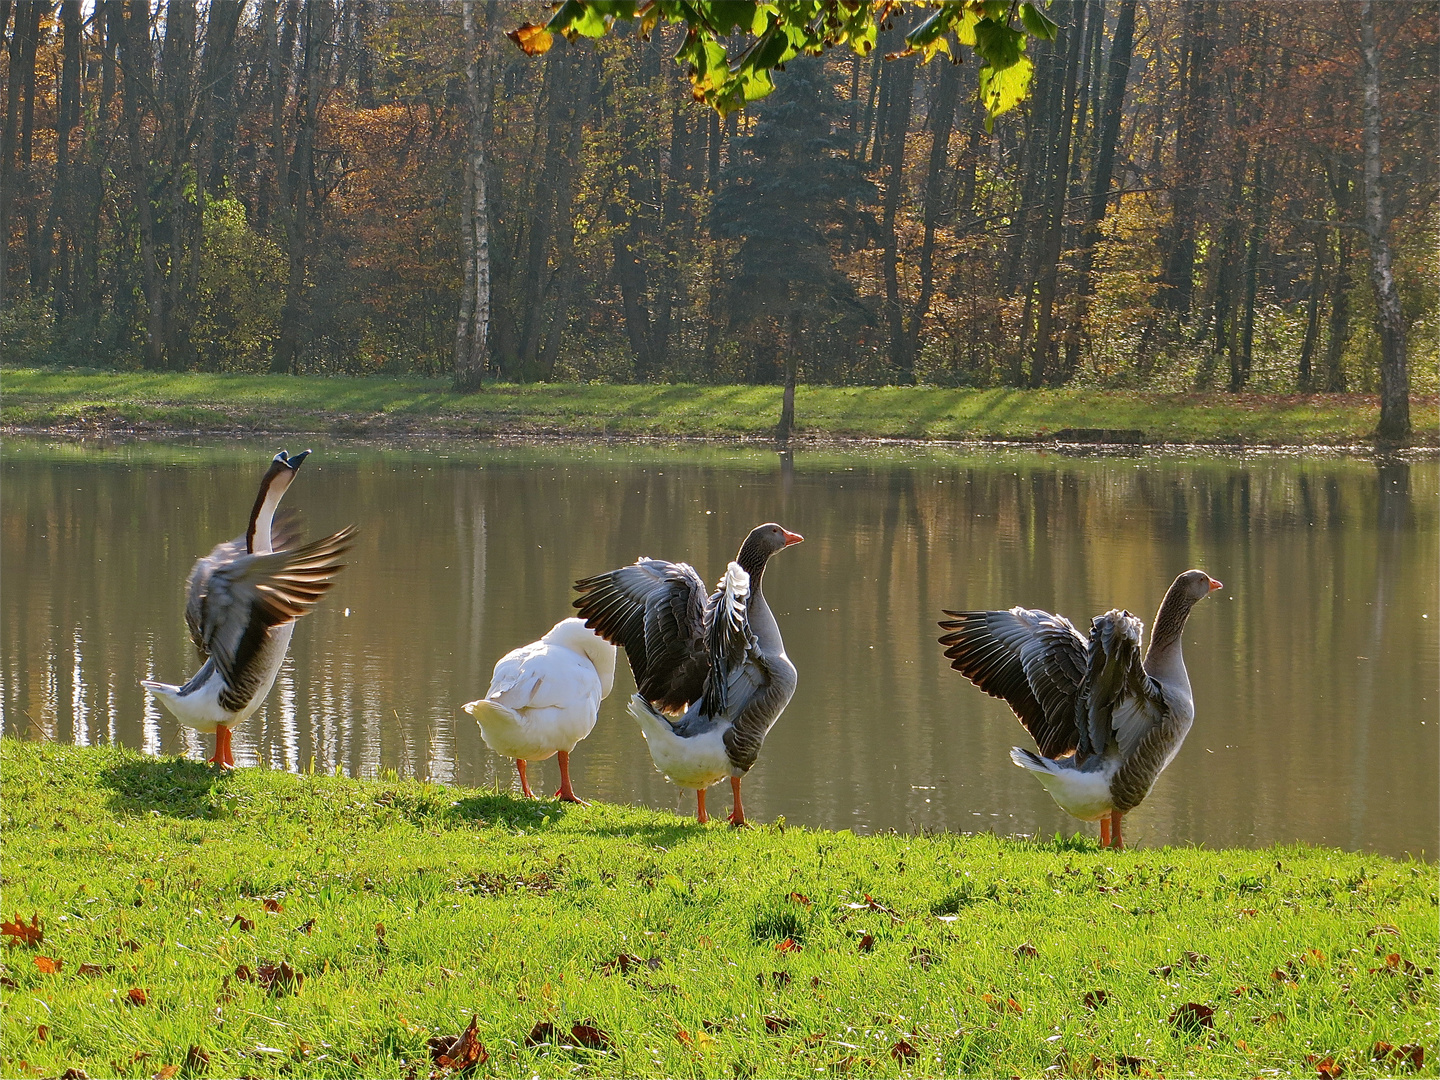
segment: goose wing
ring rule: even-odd
[[[1161,686],[1144,669],[1142,661],[1143,623],[1127,611],[1113,609],[1093,619],[1087,648],[1085,685],[1082,691],[1078,716],[1082,729],[1081,752],[1088,753],[1103,751],[1112,735],[1117,741],[1122,758],[1129,759],[1148,734],[1165,720],[1169,711]]]
[[[1080,737],[1076,721],[1076,700],[1086,674],[1086,641],[1065,617],[1017,606],[1007,611],[944,611],[951,618],[938,624],[948,632],[939,639],[954,667],[985,692],[1006,701],[1035,740],[1043,756],[1055,758],[1077,750]]]
[[[588,626],[607,641],[624,647],[641,697],[663,711],[677,714],[702,695],[709,666],[705,637],[706,592],[703,582],[691,565],[643,557],[634,564],[575,582],[581,595],[573,602]]]
[[[192,641],[203,660],[209,657],[204,623],[206,599],[212,576],[248,554],[245,537],[241,536],[231,541],[217,545],[210,554],[197,560],[187,580],[187,598],[185,617]],[[301,518],[298,510],[286,509],[278,512],[273,520],[271,532],[272,549],[278,553],[298,547],[301,537]]]
[[[709,716],[723,716],[732,703],[743,704],[743,698],[763,684],[763,673],[756,665],[760,652],[759,643],[749,624],[748,611],[750,592],[750,576],[738,563],[732,561],[706,606],[704,614],[705,641],[710,663],[702,695],[702,712]]]
[[[348,527],[332,535],[303,546],[261,555],[244,553],[244,540],[220,545],[206,558],[198,561],[189,581],[186,617],[198,649],[213,662],[228,683],[253,658],[270,628],[309,613],[333,583],[332,578],[345,565],[338,560],[353,542],[355,527]]]

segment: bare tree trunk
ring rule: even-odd
[[[0,310],[4,309],[8,276],[8,254],[11,216],[15,206],[14,196],[17,184],[15,161],[20,121],[20,105],[25,84],[33,85],[35,60],[41,14],[49,6],[36,3],[21,3],[15,9],[15,26],[9,41],[9,67],[6,88],[6,114],[0,148]]]
[[[1381,148],[1380,51],[1376,39],[1373,0],[1362,0],[1360,11],[1364,93],[1363,130],[1364,225],[1370,252],[1370,277],[1376,300],[1377,326],[1381,341],[1381,414],[1376,435],[1387,441],[1407,440],[1411,433],[1405,321],[1393,270],[1383,183]]]
[[[921,344],[921,331],[934,294],[934,264],[935,231],[941,211],[948,152],[960,82],[958,64],[943,64],[936,76],[929,116],[932,138],[923,202],[923,235],[919,266],[920,292],[911,311],[904,343],[904,361],[901,367],[913,375]]]
[[[1076,80],[1083,34],[1079,25],[1073,25],[1063,32],[1068,36],[1063,77],[1063,102],[1058,118],[1058,141],[1050,156],[1051,168],[1046,210],[1046,227],[1042,249],[1038,299],[1039,309],[1030,376],[1030,387],[1037,388],[1044,385],[1048,377],[1048,360],[1054,344],[1053,314],[1063,234],[1073,117],[1077,87]],[[1072,24],[1076,5],[1071,2],[1069,9]]]
[[[1314,262],[1309,289],[1306,326],[1298,363],[1297,384],[1302,393],[1313,389],[1313,360],[1319,334],[1319,303],[1324,281],[1324,258],[1325,248],[1323,236],[1316,236],[1314,243]]]
[[[1172,191],[1172,221],[1162,240],[1165,262],[1161,280],[1160,303],[1167,309],[1187,316],[1191,306],[1196,245],[1196,216],[1203,176],[1203,159],[1208,141],[1210,98],[1212,92],[1211,61],[1214,49],[1212,35],[1215,19],[1212,0],[1183,0],[1185,11],[1185,65],[1182,77],[1184,101],[1176,137],[1176,181]]]
[[[800,345],[801,319],[799,308],[793,305],[787,315],[786,352],[784,363],[784,386],[782,398],[782,412],[776,431],[776,441],[783,444],[788,443],[794,428],[795,409],[794,405]]]
[[[890,358],[896,381],[901,384],[912,384],[914,380],[913,358],[907,355],[903,305],[899,275],[898,211],[904,190],[904,151],[910,120],[916,60],[912,57],[894,61],[894,69],[889,80],[889,107],[884,110],[886,145],[885,154],[886,178],[882,217],[883,273],[885,288],[884,308],[889,336]]]
[[[457,324],[454,388],[457,392],[474,392],[481,388],[488,342],[491,301],[490,290],[489,219],[486,170],[485,125],[490,96],[490,76],[493,60],[488,44],[482,46],[477,28],[474,0],[462,0],[462,15],[467,53],[466,76],[466,100],[468,119],[468,146],[465,173],[462,249],[465,265],[460,317]]]
[[[1351,252],[1349,235],[1344,229],[1337,230],[1336,243],[1336,261],[1330,277],[1330,311],[1325,359],[1325,380],[1323,388],[1326,392],[1341,393],[1346,391],[1347,383],[1343,357],[1349,337],[1349,301],[1351,284],[1350,269]]]
[[[161,369],[166,365],[164,296],[158,267],[156,233],[150,198],[150,175],[140,113],[142,96],[153,100],[150,30],[150,12],[148,0],[131,0],[122,38],[121,65],[124,78],[122,100],[130,162],[129,167],[133,204],[138,221],[142,269],[142,285],[147,304],[145,347],[145,363],[148,368]]]

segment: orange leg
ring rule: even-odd
[[[528,783],[527,770],[527,762],[523,759],[516,759],[515,762],[521,785],[523,794],[527,798],[536,798]]]
[[[234,760],[231,748],[231,729],[224,725],[218,725],[216,731],[216,745],[214,755],[205,762],[209,764],[218,764],[222,769],[229,768],[234,768]]]
[[[1110,817],[1107,815],[1100,818],[1100,845],[1102,849],[1110,846]]]
[[[584,801],[576,796],[571,786],[568,768],[568,753],[564,751],[558,751],[558,759],[561,777],[561,784],[559,789],[554,796],[562,801],[585,805]]]
[[[1123,838],[1121,832],[1121,824],[1122,814],[1118,811],[1113,811],[1110,816],[1111,825],[1112,845],[1115,849],[1124,850],[1124,845]]]
[[[729,820],[732,826],[741,827],[746,824],[741,801],[741,778],[731,776],[731,782],[733,797],[733,808]]]
[[[709,818],[706,809],[706,793],[703,788],[696,791],[697,799],[697,820],[701,825],[708,823]]]

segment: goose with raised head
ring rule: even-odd
[[[256,711],[271,688],[289,647],[295,620],[313,610],[344,564],[338,561],[350,545],[356,530],[352,526],[301,547],[294,515],[275,516],[280,502],[310,450],[291,457],[284,450],[276,455],[261,482],[244,535],[215,547],[208,556],[197,559],[187,581],[186,623],[204,664],[182,687],[146,679],[141,683],[185,726],[216,735],[216,753],[207,761],[225,768],[234,768],[230,733]]]
[[[697,821],[708,822],[705,800],[706,788],[729,776],[734,801],[729,820],[736,826],[745,824],[740,781],[756,761],[766,735],[789,702],[797,684],[797,671],[786,654],[778,625],[762,593],[762,579],[767,562],[775,553],[804,539],[772,522],[753,529],[711,595],[692,566],[643,557],[632,565],[578,581],[576,606],[587,624],[608,641],[624,647],[638,688],[628,707],[646,739],[654,763],[674,784],[697,791]]]
[[[590,734],[596,723],[600,703],[612,691],[618,650],[587,627],[581,619],[571,617],[560,621],[537,641],[513,650],[497,661],[486,697],[461,706],[478,722],[484,742],[494,751],[514,760],[524,796],[534,798],[527,776],[527,762],[558,756],[562,784],[554,796],[566,802],[583,803],[572,790],[568,759],[576,744]]]
[[[1102,846],[1124,847],[1120,819],[1146,797],[1161,773],[1176,756],[1194,720],[1194,701],[1181,650],[1181,634],[1194,604],[1223,586],[1204,572],[1195,568],[1179,575],[1165,595],[1154,622],[1150,647],[1141,659],[1143,623],[1127,611],[1113,609],[1093,619],[1088,641],[1065,617],[1017,606],[1006,611],[946,611],[941,641],[954,668],[987,693],[1006,701],[1038,745],[1039,753],[1017,747],[1010,752],[1015,764],[1033,772],[1063,810],[1081,820],[1100,822]]]

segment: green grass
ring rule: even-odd
[[[186,1076],[430,1076],[429,1038],[459,1035],[473,1016],[489,1058],[479,1075],[725,1076],[878,1075],[1317,1075],[1313,1062],[1332,1056],[1348,1076],[1391,1075],[1396,1063],[1371,1061],[1375,1042],[1423,1045],[1432,1076],[1436,1040],[1436,875],[1434,866],[1312,848],[1216,851],[1184,848],[1103,853],[1083,838],[1040,843],[958,835],[860,837],[773,824],[739,832],[638,808],[519,802],[503,794],[384,779],[368,781],[245,770],[224,778],[189,760],[151,759],[123,750],[2,742],[4,911],[40,917],[44,941],[5,948],[2,1075],[153,1076],[174,1065]],[[1170,1022],[1187,1002],[1215,1009],[1211,1029]],[[607,1048],[577,1046],[571,1027],[583,1020],[606,1034]],[[525,1036],[546,1021],[566,1037],[530,1047]],[[285,962],[304,982],[258,977]],[[63,962],[59,973],[41,973],[39,956]]]
[[[447,380],[90,372],[8,369],[0,377],[0,422],[11,428],[190,431],[297,431],[339,434],[540,434],[737,437],[770,435],[779,416],[780,389],[772,386],[501,384],[469,396],[450,393]],[[803,386],[796,393],[800,435],[844,438],[1045,439],[1067,430],[1105,431],[1122,441],[1307,445],[1365,443],[1379,416],[1375,399],[1360,395],[1149,394],[1084,390],[968,390],[932,388]],[[1440,418],[1434,399],[1415,399],[1413,414],[1417,442],[1436,444]]]

